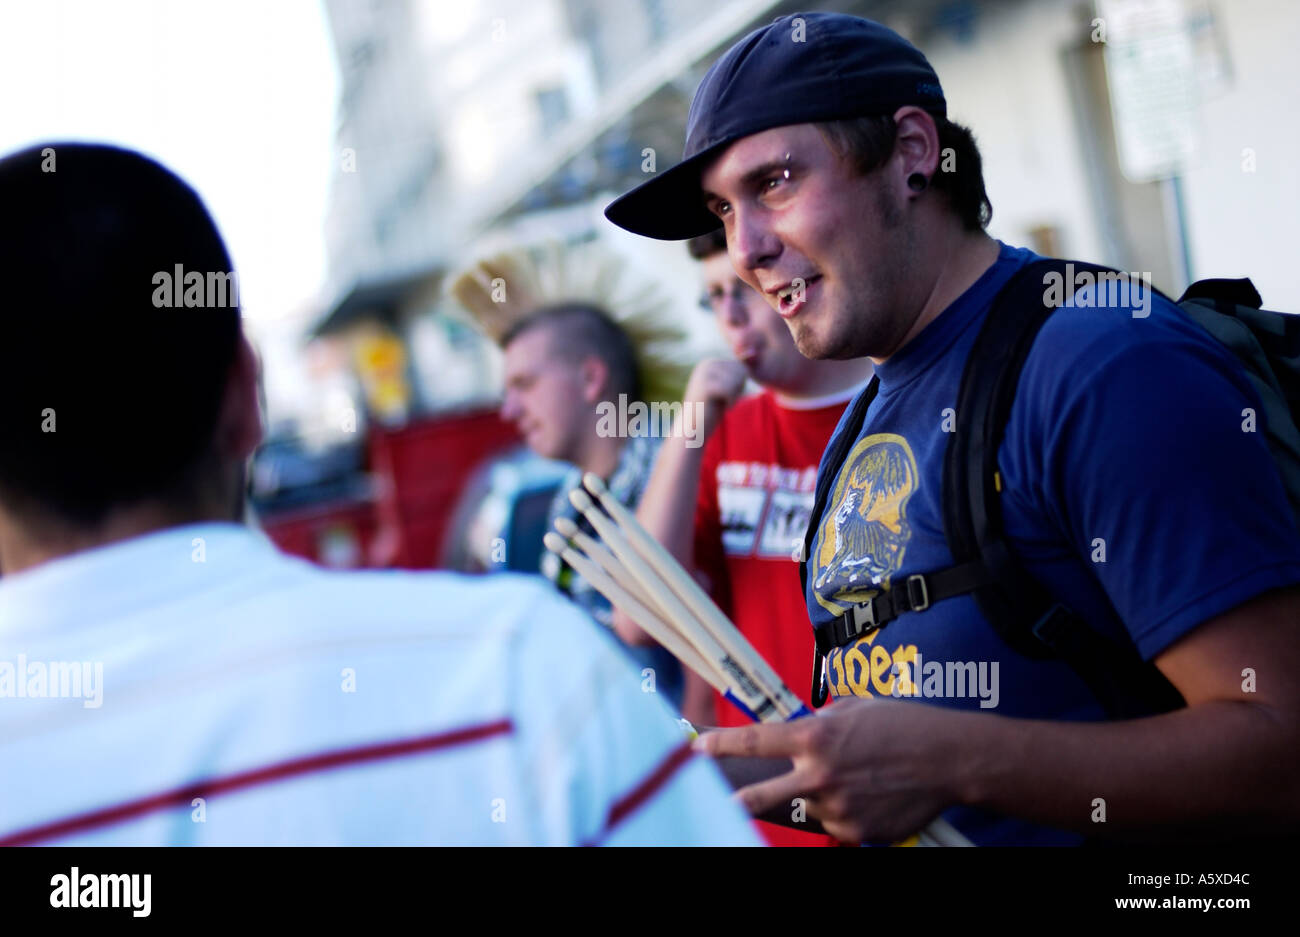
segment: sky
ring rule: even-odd
[[[317,0],[0,0],[0,154],[43,140],[72,139],[110,142],[142,151],[170,167],[198,191],[221,229],[240,275],[241,300],[251,325],[275,332],[309,314],[325,276],[324,222],[333,158],[333,134],[339,83],[323,7]]]

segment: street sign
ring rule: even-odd
[[[1199,90],[1196,45],[1188,9],[1181,0],[1098,0],[1098,11],[1105,40],[1104,56],[1121,170],[1135,184],[1179,176],[1197,150],[1199,119]]]

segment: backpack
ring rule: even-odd
[[[1046,258],[1026,265],[997,293],[965,364],[955,409],[961,426],[946,445],[942,487],[945,538],[956,564],[945,569],[910,576],[816,629],[811,701],[816,708],[829,698],[824,669],[827,653],[885,625],[904,612],[923,612],[937,601],[970,592],[1002,641],[1030,659],[1062,659],[1079,675],[1113,720],[1171,711],[1186,703],[1153,663],[1142,660],[1136,649],[1099,634],[1026,573],[1004,536],[1000,502],[1001,478],[996,461],[1023,366],[1037,333],[1053,310],[1044,291],[1045,276],[1055,271],[1068,284],[1075,272],[1123,277],[1111,268]],[[1249,280],[1201,280],[1189,288],[1176,304],[1238,358],[1262,403],[1261,423],[1295,515],[1300,515],[1300,317],[1261,309],[1262,300]],[[879,383],[875,377],[858,398],[819,475],[814,506],[805,535],[801,582],[806,596],[809,560],[833,482],[862,428]]]

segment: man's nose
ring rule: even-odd
[[[502,420],[508,422],[512,422],[516,421],[519,415],[519,407],[514,393],[508,390],[504,397],[500,408],[499,415]]]
[[[737,329],[745,327],[749,322],[748,308],[747,304],[750,298],[751,289],[741,282],[737,280],[722,298],[721,312],[724,323],[730,328]]]
[[[746,209],[735,208],[735,222],[728,236],[727,241],[733,265],[741,275],[767,265],[779,255],[781,248],[780,241],[765,221],[761,212]]]

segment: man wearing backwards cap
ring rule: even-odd
[[[809,814],[842,841],[897,842],[940,814],[975,843],[1077,843],[1084,837],[1167,840],[1257,836],[1296,828],[1300,805],[1295,751],[1300,739],[1295,622],[1300,616],[1300,536],[1261,434],[1241,432],[1241,412],[1260,405],[1236,361],[1164,298],[1147,295],[1141,311],[1085,288],[1047,318],[1027,357],[998,456],[1006,537],[1027,572],[1096,631],[1153,662],[1187,703],[1162,715],[1111,723],[1083,680],[1061,660],[1031,660],[1004,645],[969,593],[931,602],[828,652],[824,681],[841,701],[815,719],[718,731],[698,743],[713,755],[791,758],[793,770],[743,788],[739,796],[755,814],[804,798]],[[808,556],[806,601],[816,627],[912,577],[954,565],[943,535],[942,470],[961,375],[970,349],[998,290],[1035,255],[989,238],[978,152],[968,132],[949,121],[939,80],[920,51],[879,24],[835,13],[786,16],[740,40],[710,69],[691,104],[684,161],[609,205],[606,217],[627,230],[661,239],[685,239],[722,226],[736,273],[779,310],[803,354],[818,358],[871,357],[880,383],[845,459],[820,471],[835,476]]]

